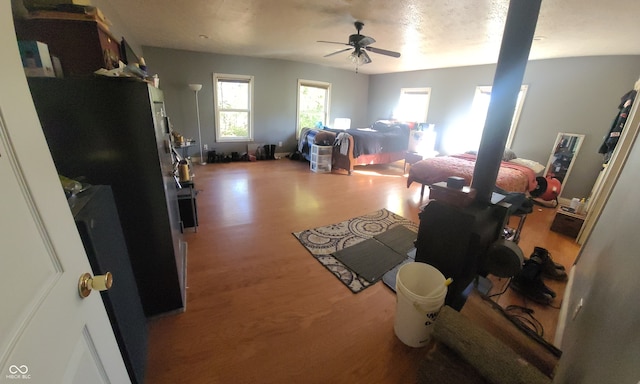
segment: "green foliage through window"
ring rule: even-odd
[[[218,141],[237,141],[244,140],[248,141],[252,140],[252,121],[251,117],[252,91],[252,85],[253,77],[248,76],[228,75],[224,75],[214,74],[214,81],[216,100],[216,134]]]
[[[312,82],[303,81],[299,80],[298,87],[298,131],[305,127],[315,127],[318,122],[323,125],[329,125],[329,108],[330,84],[326,83]]]

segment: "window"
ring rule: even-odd
[[[401,88],[400,98],[397,107],[393,114],[393,117],[398,120],[410,122],[424,123],[427,122],[427,116],[430,98],[431,88]]]
[[[465,119],[462,119],[460,123],[456,124],[448,131],[444,139],[444,145],[446,153],[458,153],[471,150],[478,150],[483,132],[491,96],[492,86],[478,86],[476,89],[471,109]],[[512,143],[528,87],[527,85],[522,85],[517,99],[516,106],[507,140],[505,147],[510,148]]]
[[[253,94],[253,76],[218,74],[214,74],[214,99],[216,138],[218,142],[243,141],[253,141],[253,118],[252,114]]]
[[[299,138],[299,134],[302,128],[307,127],[315,127],[318,122],[324,125],[329,125],[329,114],[331,84],[323,82],[298,79],[297,119],[297,126],[296,137]]]

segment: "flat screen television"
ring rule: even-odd
[[[121,60],[127,65],[132,64],[139,63],[139,57],[125,39],[123,36],[120,46],[120,51]]]

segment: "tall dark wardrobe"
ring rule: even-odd
[[[142,81],[126,78],[89,77],[85,78],[29,78],[28,82],[37,112],[58,173],[71,178],[80,178],[93,185],[106,185],[111,186],[144,312],[147,317],[182,310],[185,306],[186,245],[181,237],[176,183],[173,174],[173,158],[162,92]],[[119,277],[114,275],[114,286]]]

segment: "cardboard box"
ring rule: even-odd
[[[36,41],[18,41],[19,49],[26,76],[31,77],[55,77],[55,72],[49,52],[47,44]]]

